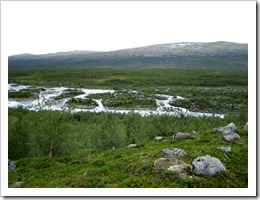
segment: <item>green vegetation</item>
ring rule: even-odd
[[[139,143],[146,139],[151,139],[158,135],[165,136],[169,136],[176,132],[180,132],[185,131],[189,132],[194,131],[206,131],[211,130],[215,127],[222,126],[231,122],[235,123],[239,126],[243,126],[247,120],[247,113],[243,113],[239,116],[233,115],[227,115],[224,119],[211,117],[194,117],[158,115],[143,117],[138,114],[92,113],[93,112],[82,112],[71,114],[67,112],[55,111],[38,111],[40,112],[29,111],[22,108],[9,108],[8,116],[9,124],[8,128],[9,134],[9,158],[14,159],[18,159],[23,157],[46,156],[50,154],[50,150],[54,151],[50,155],[61,156],[73,153],[75,149],[66,147],[66,151],[63,150],[63,144],[69,144],[74,147],[90,148],[94,151],[109,149],[113,147],[121,147],[133,143]],[[19,145],[26,150],[19,151]],[[26,146],[22,145],[23,139]],[[21,156],[19,152],[25,152]],[[56,142],[59,144],[50,144]],[[22,138],[17,140],[20,136]]]
[[[172,105],[186,108],[192,111],[223,113],[234,112],[238,113],[241,107],[247,107],[248,98],[247,97],[247,80],[248,72],[239,71],[180,70],[168,69],[87,69],[77,68],[69,69],[65,69],[9,69],[9,83],[14,83],[26,85],[34,85],[50,87],[55,87],[62,86],[67,87],[84,88],[115,89],[117,96],[113,94],[100,94],[90,95],[90,100],[83,100],[79,101],[71,100],[67,103],[74,103],[75,106],[80,105],[91,106],[95,105],[94,99],[102,99],[104,105],[108,107],[119,108],[123,107],[131,109],[135,109],[156,108],[155,98],[162,99],[154,94],[160,94],[177,95],[185,97],[187,99],[174,101]],[[74,95],[71,91],[58,97],[61,98],[71,97]],[[138,91],[138,94],[128,94],[133,90]],[[35,79],[36,75],[41,77],[41,79]]]
[[[9,171],[9,186],[18,181],[24,181],[24,187],[142,187],[247,187],[247,143],[248,133],[241,128],[246,123],[237,116],[228,116],[224,119],[208,117],[190,117],[156,116],[142,117],[136,113],[128,115],[105,113],[78,113],[72,114],[60,112],[48,111],[33,112],[18,108],[9,110],[9,158],[17,160],[17,168]],[[188,179],[181,179],[171,172],[163,171],[156,171],[153,167],[153,162],[158,158],[163,157],[159,152],[165,148],[182,148],[190,155],[178,158],[189,164],[197,156],[209,155],[219,158],[227,169],[227,173],[222,173],[214,177],[197,177],[188,172]],[[213,127],[223,126],[233,121],[239,128],[238,132],[243,140],[243,142],[237,140],[230,142],[223,141],[220,133],[213,132]],[[199,133],[188,140],[175,140],[171,137],[174,132],[188,132],[195,130]],[[216,148],[223,145],[232,146],[232,152],[226,153]],[[162,141],[153,141],[155,135],[161,135],[167,137]],[[129,143],[137,143],[139,148],[126,148]],[[41,119],[39,121],[35,116]]]
[[[138,187],[142,188],[149,187],[214,188],[225,187],[244,188],[248,187],[248,132],[242,129],[248,119],[247,106],[248,102],[247,87],[247,72],[207,71],[155,69],[144,70],[118,69],[9,69],[9,83],[54,87],[62,86],[66,87],[85,88],[116,89],[115,93],[89,95],[85,100],[70,97],[80,94],[78,90],[69,91],[57,98],[70,98],[68,102],[69,106],[96,106],[94,99],[102,99],[104,106],[131,108],[153,108],[155,103],[154,98],[165,99],[155,94],[177,95],[186,98],[171,102],[175,106],[180,106],[195,111],[202,111],[226,113],[225,118],[205,117],[155,115],[143,117],[138,114],[95,113],[87,112],[70,113],[63,111],[31,111],[20,108],[8,108],[8,158],[17,162],[17,169],[9,170],[8,183],[11,188],[15,182],[24,181],[23,187],[48,187],[52,188],[63,187]],[[164,156],[159,153],[163,148],[181,148],[190,155],[177,158],[188,164],[195,158],[199,156],[209,155],[219,158],[228,171],[213,177],[198,177],[187,171],[188,178],[184,179],[169,171],[157,171],[153,168],[153,164],[156,159]],[[229,142],[222,141],[221,133],[213,132],[213,128],[227,125],[232,122],[238,126],[238,133],[242,139]],[[182,140],[173,140],[172,135],[178,132],[190,132],[195,131],[199,132],[190,139]],[[216,148],[220,146],[230,146],[233,151],[227,153]],[[165,136],[164,141],[154,141],[154,136]],[[127,148],[128,144],[137,144],[139,148]]]
[[[29,89],[25,89],[18,91],[14,91],[8,92],[8,98],[22,99],[29,98],[36,98],[38,93],[40,92],[40,89],[36,89],[30,88]]]
[[[194,88],[188,87],[184,87],[186,88],[181,88],[177,89],[177,88],[170,90],[169,94],[181,94],[186,99],[176,100],[170,104],[174,106],[183,107],[189,110],[199,112],[211,112],[224,114],[230,112],[237,112],[241,109],[245,109],[245,112],[247,112],[245,106],[247,107],[248,101],[248,94],[247,87],[238,87],[240,88],[232,87],[192,87]]]
[[[81,91],[76,89],[69,89],[67,90],[63,93],[60,95],[56,97],[55,96],[55,100],[59,100],[60,99],[72,97],[82,94],[83,94],[85,93]]]
[[[247,71],[224,71],[202,70],[187,70],[165,69],[117,69],[105,68],[101,69],[77,68],[64,68],[50,69],[47,68],[43,69],[9,69],[8,83],[15,83],[25,85],[33,85],[54,87],[60,86],[78,88],[117,89],[130,89],[135,90],[156,88],[160,89],[179,86],[184,86],[193,87],[197,86],[206,87],[247,86],[247,79],[248,75]],[[35,74],[41,74],[41,79],[36,81]]]
[[[67,102],[68,105],[71,106],[75,106],[75,107],[79,105],[94,107],[93,106],[95,107],[99,105],[92,99],[88,99],[90,98],[83,99],[79,98],[80,99],[74,98],[73,98],[68,101]]]
[[[119,90],[114,93],[94,94],[89,95],[88,98],[98,99],[102,99],[102,104],[110,108],[118,108],[137,109],[143,109],[147,108],[154,109],[157,107],[154,95],[146,94],[145,93],[128,90]]]

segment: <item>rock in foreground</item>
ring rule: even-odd
[[[176,158],[160,158],[154,161],[154,167],[156,170],[167,169],[173,172],[175,172],[179,175],[182,176],[184,175],[184,171],[189,167],[189,165],[181,161]]]
[[[190,171],[195,174],[198,175],[214,176],[215,175],[218,173],[223,172],[221,171],[226,171],[226,169],[218,158],[212,157],[208,155],[200,157],[199,157],[193,160],[190,166]]]

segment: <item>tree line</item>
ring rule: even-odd
[[[134,143],[139,144],[157,136],[170,136],[177,132],[206,131],[210,131],[215,127],[223,126],[231,122],[233,122],[239,126],[243,126],[247,121],[247,113],[244,112],[239,115],[228,115],[223,119],[215,117],[196,117],[180,115],[181,116],[153,115],[144,117],[135,113],[127,114],[80,112],[76,113],[72,113],[60,111],[51,111],[44,110],[37,112],[24,109],[20,107],[18,108],[9,108],[8,117],[8,153],[9,159],[18,159],[26,157],[36,157],[45,156],[56,157],[76,154],[83,149],[97,152],[102,150],[125,147],[130,144]]]

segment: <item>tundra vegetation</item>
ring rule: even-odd
[[[209,188],[243,188],[248,187],[248,131],[243,129],[248,119],[248,87],[247,72],[241,71],[182,70],[172,69],[85,69],[81,68],[51,69],[13,69],[9,68],[9,82],[23,85],[57,87],[115,89],[115,94],[94,94],[85,99],[72,99],[67,103],[81,105],[96,106],[94,99],[103,99],[103,103],[106,102],[108,107],[121,108],[139,108],[144,109],[157,107],[153,98],[165,98],[156,96],[156,94],[177,95],[185,98],[174,101],[172,105],[182,107],[192,111],[199,111],[225,114],[225,118],[207,117],[156,115],[144,116],[134,113],[127,114],[82,112],[73,113],[62,111],[41,110],[37,112],[27,110],[22,107],[8,109],[8,157],[16,162],[16,168],[9,171],[8,179],[9,187],[14,187],[17,182],[24,183],[19,187],[91,187],[134,187],[141,188],[148,187]],[[208,155],[218,158],[228,170],[211,177],[194,175],[188,169],[186,178],[179,177],[176,173],[166,170],[156,170],[153,165],[155,160],[164,156],[159,152],[166,148],[176,148],[183,149],[188,154],[177,158],[186,163],[190,163],[197,157]],[[241,136],[241,140],[224,141],[220,133],[213,131],[213,128],[224,126],[232,122],[238,127],[237,133]],[[9,98],[33,98],[38,89],[28,91],[9,92]],[[195,131],[197,132],[189,138],[180,140],[173,139],[173,134],[180,132],[188,133]],[[58,96],[56,100],[82,94],[76,88]],[[217,147],[228,146],[232,147],[232,152],[225,152]],[[153,139],[157,136],[162,136],[164,140],[158,141]],[[136,148],[126,148],[130,144],[137,144]]]

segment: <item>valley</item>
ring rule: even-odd
[[[248,45],[221,41],[206,43],[179,43],[161,44],[107,52],[91,51],[76,51],[37,55],[27,54],[9,56],[8,61],[8,184],[9,188],[248,188],[248,100]]]
[[[136,188],[187,188],[221,188],[248,188],[248,132],[246,127],[248,120],[248,89],[247,71],[195,70],[158,69],[74,68],[48,68],[40,69],[34,68],[16,69],[10,67],[8,77],[8,159],[16,164],[11,164],[8,173],[8,184],[10,188],[117,188],[121,187]],[[223,171],[211,176],[203,176],[193,173],[193,167],[195,160],[210,158],[219,159],[222,164]],[[182,155],[165,155],[161,152],[186,152]],[[227,128],[219,128],[232,126],[231,132],[218,132]],[[172,162],[182,163],[181,166],[172,166]],[[177,172],[173,169],[182,169]]]

